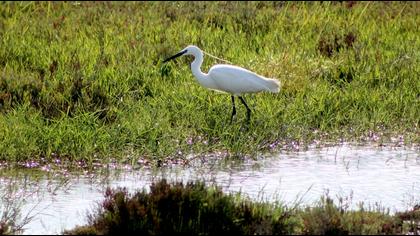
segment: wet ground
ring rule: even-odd
[[[227,192],[240,192],[244,195],[256,200],[273,201],[279,200],[291,205],[297,203],[310,204],[327,194],[337,201],[341,198],[344,204],[356,209],[359,202],[363,201],[365,207],[370,206],[374,209],[387,208],[392,212],[405,210],[420,202],[420,147],[382,146],[361,146],[345,144],[336,146],[312,149],[296,152],[281,152],[275,156],[265,156],[259,158],[225,162],[222,155],[216,154],[203,157],[187,156],[182,164],[164,164],[159,167],[144,166],[139,168],[126,166],[105,170],[100,174],[78,173],[53,173],[43,166],[39,166],[40,171],[29,170],[16,171],[11,174],[4,170],[0,176],[0,196],[6,196],[7,186],[16,188],[10,196],[14,204],[21,204],[22,216],[34,216],[25,227],[24,234],[56,234],[62,231],[87,222],[87,212],[92,211],[101,200],[106,187],[125,187],[131,192],[143,188],[148,189],[149,184],[157,179],[164,178],[174,181],[204,180],[209,184],[217,184]],[[4,211],[7,199],[2,197],[0,211]]]

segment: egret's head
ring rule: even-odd
[[[186,50],[185,55],[191,55],[195,56],[201,53],[201,51],[197,46],[193,45],[190,45],[188,46],[182,50],[185,50],[185,52]]]
[[[190,45],[188,46],[176,54],[168,58],[163,61],[164,63],[176,58],[183,55],[191,55],[196,56],[200,54],[201,52],[201,51],[198,47],[193,45]]]

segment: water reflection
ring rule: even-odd
[[[15,177],[13,185],[18,187],[22,198],[22,193],[31,193],[24,196],[23,216],[32,209],[31,214],[36,216],[26,227],[25,234],[57,234],[63,230],[87,223],[86,212],[95,208],[95,203],[101,202],[103,190],[108,186],[115,187],[125,187],[131,192],[144,188],[148,189],[150,183],[161,178],[165,178],[175,181],[204,180],[208,183],[215,183],[223,188],[227,192],[241,192],[253,199],[270,201],[281,200],[292,204],[299,199],[304,204],[309,204],[319,199],[321,195],[328,193],[332,198],[347,197],[351,207],[356,207],[357,203],[362,201],[373,206],[376,202],[392,211],[407,209],[420,200],[420,153],[418,147],[374,147],[344,145],[299,152],[282,153],[277,156],[267,157],[236,162],[224,162],[217,158],[205,160],[206,165],[202,165],[202,160],[191,156],[188,166],[175,165],[158,168],[149,168],[145,167],[137,170],[110,171],[105,175],[97,176],[75,175],[67,177],[52,177],[45,174],[34,178],[32,174],[23,174]],[[3,175],[0,180],[4,187],[10,178]]]

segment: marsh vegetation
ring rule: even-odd
[[[363,140],[373,139],[379,142],[389,141],[391,137],[399,137],[404,144],[418,143],[420,81],[419,76],[419,2],[309,3],[257,2],[149,2],[145,3],[123,2],[3,2],[0,11],[0,159],[10,161],[51,159],[58,157],[63,161],[107,162],[113,157],[120,162],[133,163],[140,157],[152,160],[183,156],[187,153],[208,153],[225,150],[232,156],[253,155],[271,150],[271,144],[278,143],[286,145],[297,143],[304,146],[314,141]],[[228,96],[203,89],[195,80],[189,70],[189,58],[183,58],[174,63],[164,65],[161,60],[190,44],[194,44],[206,51],[265,76],[280,79],[282,86],[279,94],[262,94],[245,96],[254,114],[249,130],[242,129],[242,122],[229,125],[230,101]],[[218,62],[205,56],[203,71]],[[239,115],[238,121],[245,119],[244,115]]]

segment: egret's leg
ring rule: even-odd
[[[245,106],[247,110],[247,117],[248,123],[250,121],[251,111],[245,101],[240,95],[239,98],[241,101]]]
[[[233,108],[231,118],[231,124],[233,120],[233,118],[236,114],[235,101],[234,96],[231,96],[232,104]]]

